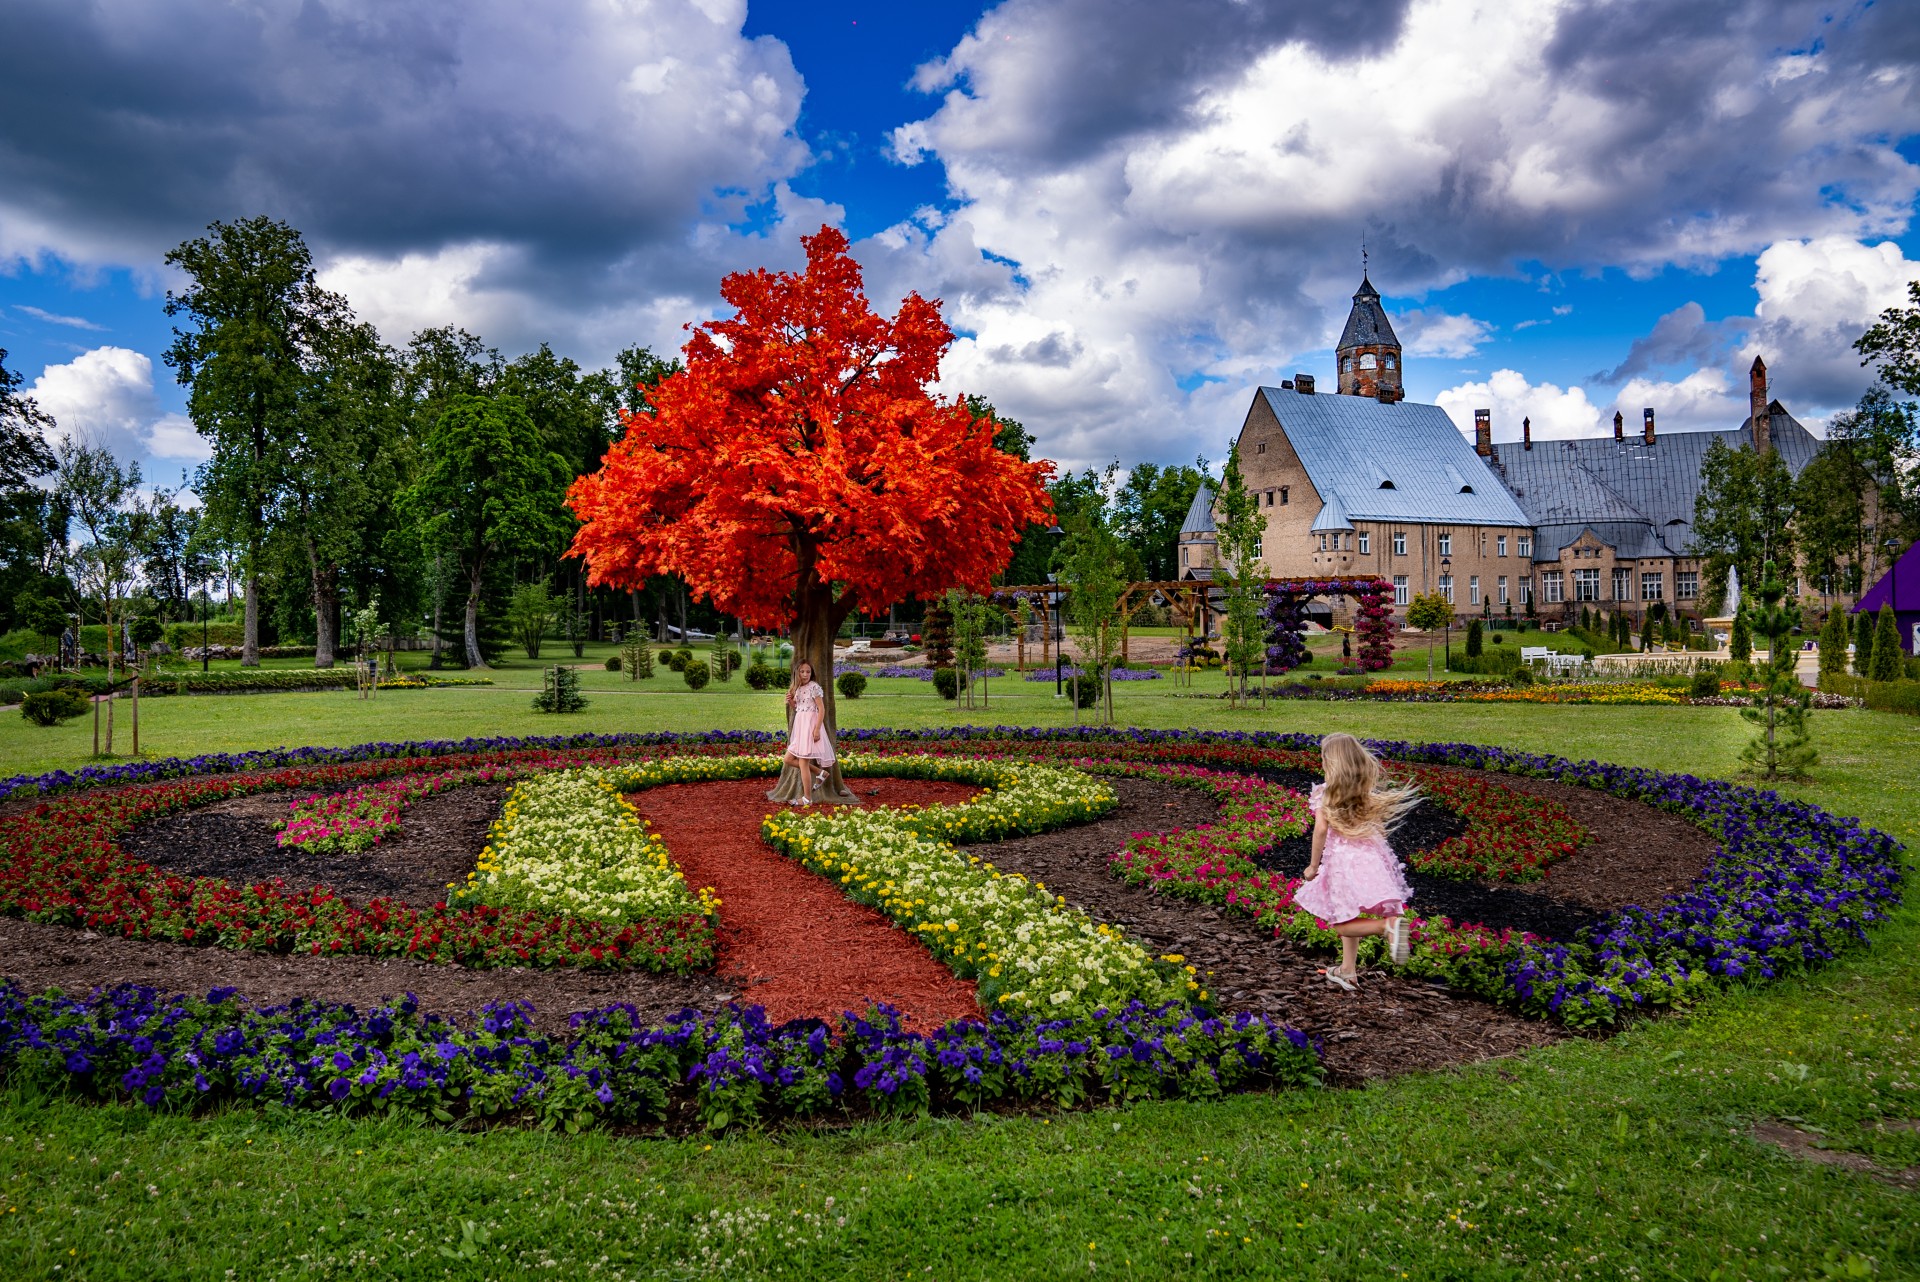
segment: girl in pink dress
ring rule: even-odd
[[[1315,817],[1310,865],[1292,900],[1329,926],[1342,940],[1342,965],[1323,972],[1331,983],[1348,991],[1355,991],[1358,940],[1371,935],[1385,936],[1390,959],[1397,965],[1407,961],[1411,933],[1404,909],[1413,894],[1405,879],[1404,868],[1387,841],[1390,830],[1418,801],[1414,788],[1382,785],[1379,763],[1358,740],[1347,734],[1332,734],[1322,740],[1323,782],[1312,787],[1308,803]]]
[[[802,783],[802,796],[795,804],[803,806],[809,805],[813,795],[835,761],[834,749],[824,725],[824,691],[815,680],[811,663],[803,659],[795,661],[787,701],[790,718],[790,731],[783,761],[799,770]]]

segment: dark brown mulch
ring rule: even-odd
[[[1033,877],[1098,919],[1121,927],[1158,952],[1179,954],[1200,971],[1215,1003],[1225,1009],[1257,1012],[1323,1038],[1330,1082],[1341,1085],[1512,1053],[1558,1040],[1563,1033],[1488,1004],[1383,970],[1367,971],[1356,994],[1334,989],[1319,973],[1330,957],[1273,937],[1240,911],[1200,904],[1121,883],[1108,870],[1108,860],[1133,832],[1163,832],[1211,821],[1218,814],[1212,803],[1192,788],[1144,780],[1119,780],[1122,805],[1116,817],[1067,830],[975,848],[999,868]]]
[[[493,821],[499,817],[508,785],[496,784],[455,788],[414,802],[404,813],[398,832],[360,852],[327,852],[277,845],[274,823],[285,818],[298,792],[278,791],[233,798],[141,825],[121,837],[121,849],[160,868],[198,877],[217,877],[241,885],[278,878],[295,889],[324,884],[352,902],[387,896],[423,907],[443,900],[448,883],[462,880],[471,872]]]

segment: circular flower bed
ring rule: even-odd
[[[1098,786],[1038,783],[1085,777],[1018,761],[1154,774],[1212,790],[1226,805],[1220,822],[1177,837],[1134,841],[1114,861],[1120,876],[1233,907],[1296,939],[1331,941],[1290,903],[1291,886],[1250,857],[1305,825],[1295,790],[1250,775],[1315,769],[1317,741],[1301,735],[1002,729],[846,732],[865,768],[911,770],[997,783],[996,802],[881,815],[834,811],[785,813],[767,823],[775,844],[926,938],[952,967],[979,978],[990,1003],[1034,1011],[954,1024],[931,1037],[907,1032],[884,1010],[847,1021],[836,1039],[814,1020],[772,1030],[739,1008],[645,1030],[625,1007],[576,1016],[568,1039],[535,1037],[517,1009],[495,1008],[466,1030],[402,1006],[365,1016],[321,1003],[260,1012],[212,993],[205,1003],[129,989],[78,1002],[0,989],[0,1067],[159,1105],[235,1094],[341,1106],[406,1103],[434,1113],[508,1111],[562,1122],[697,1118],[713,1124],[863,1101],[866,1108],[971,1106],[994,1100],[1184,1095],[1310,1079],[1314,1061],[1305,1037],[1250,1015],[1223,1020],[1181,998],[1177,968],[1127,960],[1134,945],[1024,882],[958,855],[953,842],[1026,831],[1098,811]],[[711,918],[699,911],[622,926],[487,905],[422,909],[175,877],[129,859],[114,844],[118,832],[167,811],[270,787],[341,791],[405,776],[486,770],[496,779],[585,767],[608,772],[612,794],[652,782],[765,774],[772,735],[724,733],[375,745],[163,762],[5,781],[0,795],[41,797],[0,819],[0,912],[127,935],[244,947],[344,949],[484,964],[685,965],[711,944]],[[1836,955],[1899,900],[1899,846],[1884,834],[1770,793],[1716,781],[1465,745],[1373,744],[1468,819],[1468,831],[1426,855],[1471,876],[1535,877],[1570,836],[1550,807],[1516,807],[1496,786],[1433,772],[1435,767],[1505,772],[1595,789],[1683,815],[1719,836],[1721,851],[1691,888],[1660,903],[1616,912],[1574,939],[1549,940],[1439,921],[1422,923],[1414,966],[1495,1000],[1573,1025],[1605,1025],[1635,1010],[1680,1003],[1729,978],[1770,975]],[[1120,967],[1096,961],[1078,989],[1055,982],[1086,957],[1112,956]],[[87,781],[133,786],[69,796]],[[1049,952],[1050,930],[1079,943]],[[1022,980],[1066,958],[1043,982]],[[1021,772],[1037,785],[1019,800]],[[1009,945],[1041,940],[1028,956]]]

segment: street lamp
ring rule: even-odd
[[[1443,556],[1441,563],[1441,580],[1446,588],[1446,600],[1452,605],[1451,561],[1449,556]],[[1451,665],[1450,642],[1450,631],[1451,613],[1448,621],[1443,627],[1443,635],[1445,650],[1444,670],[1450,671]]]

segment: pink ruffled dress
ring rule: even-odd
[[[1297,887],[1292,901],[1329,926],[1364,917],[1393,917],[1403,913],[1413,894],[1405,879],[1404,867],[1381,831],[1362,837],[1347,836],[1329,826],[1319,874]],[[1309,808],[1317,816],[1321,813],[1325,784],[1315,784],[1309,794]]]
[[[786,753],[815,761],[823,767],[830,767],[836,761],[833,746],[822,725],[824,714],[824,693],[818,682],[809,682],[794,691],[794,710]]]

